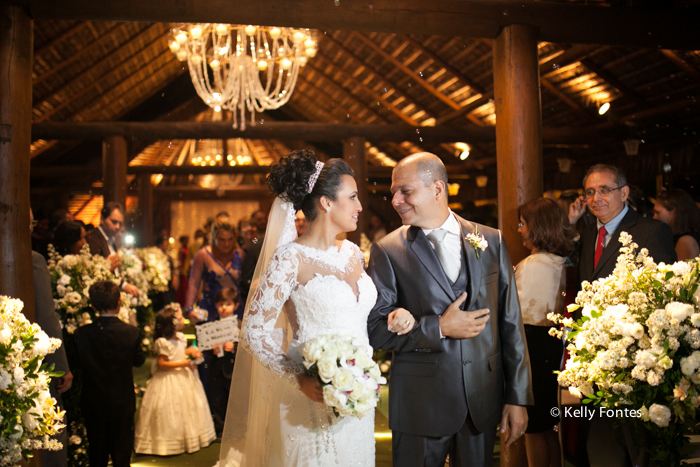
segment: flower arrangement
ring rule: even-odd
[[[149,290],[153,292],[167,292],[171,278],[171,267],[167,254],[157,247],[150,247],[135,250],[135,252],[141,260],[143,264],[143,269]]]
[[[474,248],[476,253],[477,259],[479,259],[480,251],[484,251],[488,246],[488,242],[483,235],[478,234],[478,227],[475,227],[474,232],[466,235],[466,240],[470,242]]]
[[[82,249],[79,255],[67,255],[63,257],[57,253],[51,244],[48,247],[49,254],[48,269],[50,274],[55,305],[62,325],[68,334],[73,334],[77,327],[92,323],[95,313],[89,303],[89,287],[97,281],[111,280],[118,284],[122,282],[110,270],[110,262],[99,255],[91,255],[87,243]],[[130,296],[122,292],[122,307],[119,313],[119,318],[128,323],[133,312],[130,306]]]
[[[353,416],[361,418],[369,413],[378,404],[380,384],[386,384],[386,379],[382,376],[378,365],[372,359],[372,350],[370,346],[357,343],[352,337],[334,334],[318,336],[305,344],[302,352],[304,359],[303,364],[304,370],[307,374],[318,377],[322,387],[325,404],[332,408],[337,416]]]
[[[56,400],[51,397],[49,390],[50,378],[63,376],[62,372],[53,372],[53,365],[42,364],[43,358],[60,347],[61,340],[48,337],[37,324],[30,324],[21,312],[23,305],[22,301],[4,296],[0,297],[0,465],[19,465],[20,461],[31,458],[33,449],[61,450],[62,444],[49,438],[65,426],[61,423],[65,412],[57,411]]]
[[[204,359],[203,354],[198,347],[194,346],[188,346],[185,351],[187,359],[196,365],[203,363]]]
[[[622,246],[613,275],[591,283],[583,282],[575,304],[570,305],[569,312],[582,308],[582,316],[577,322],[551,313],[548,318],[573,330],[567,336],[570,358],[558,378],[560,385],[567,387],[572,394],[584,398],[583,403],[592,403],[611,408],[631,407],[657,442],[651,457],[662,465],[680,465],[687,440],[684,434],[695,427],[695,415],[700,402],[700,292],[698,288],[700,273],[699,259],[667,265],[663,263],[655,264],[645,248],[640,251],[630,235],[624,232],[619,236]],[[549,333],[561,337],[563,332],[553,328]]]
[[[150,289],[148,280],[144,272],[142,262],[135,250],[130,248],[121,248],[118,253],[121,263],[120,270],[122,279],[138,288],[139,292],[139,297],[130,296],[129,298],[131,307],[149,306],[151,301],[148,295]]]

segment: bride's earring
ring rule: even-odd
[[[331,208],[329,207],[327,207],[326,210],[327,213],[330,213]]]

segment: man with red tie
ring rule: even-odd
[[[676,256],[671,229],[662,222],[639,215],[625,203],[629,194],[629,187],[624,173],[617,167],[599,163],[589,169],[583,179],[584,195],[571,205],[569,218],[575,223],[584,212],[586,206],[597,220],[582,231],[580,241],[579,280],[591,282],[611,275],[615,267],[622,246],[619,240],[621,232],[629,233],[639,248],[647,248],[650,255],[657,264],[661,262],[672,265],[676,260]],[[640,435],[626,433],[613,429],[613,419],[596,419],[591,422],[588,439],[588,454],[591,467],[603,466],[610,467],[634,465],[638,454],[636,448],[625,442],[625,438],[632,440]]]

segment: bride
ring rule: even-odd
[[[367,317],[377,298],[375,286],[364,270],[362,253],[356,245],[348,241],[336,242],[337,234],[356,230],[362,208],[351,168],[342,159],[331,159],[324,165],[308,150],[298,150],[271,166],[268,185],[277,196],[272,209],[259,261],[255,273],[243,321],[241,344],[236,360],[219,464],[224,467],[301,466],[375,466],[374,412],[361,419],[350,417],[338,418],[323,402],[323,394],[318,379],[302,373],[301,345],[317,336],[325,334],[348,334],[368,346]],[[403,335],[413,327],[415,320],[406,310],[398,309],[389,316],[389,329]],[[297,210],[302,210],[309,222],[308,230],[297,240],[294,221]]]

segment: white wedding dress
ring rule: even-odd
[[[325,251],[291,242],[279,247],[273,255],[249,307],[248,314],[242,330],[243,347],[276,376],[268,379],[258,395],[270,407],[265,426],[265,446],[261,453],[243,460],[240,465],[261,467],[322,466],[375,466],[374,415],[373,411],[361,419],[350,417],[337,418],[326,405],[310,401],[299,389],[296,375],[302,371],[300,349],[302,344],[319,335],[328,334],[350,335],[368,346],[367,317],[376,301],[377,291],[371,279],[364,271],[362,254],[358,247],[349,241],[344,241],[339,247],[335,246]],[[284,328],[292,330],[285,339]],[[280,327],[280,320],[287,321]]]

